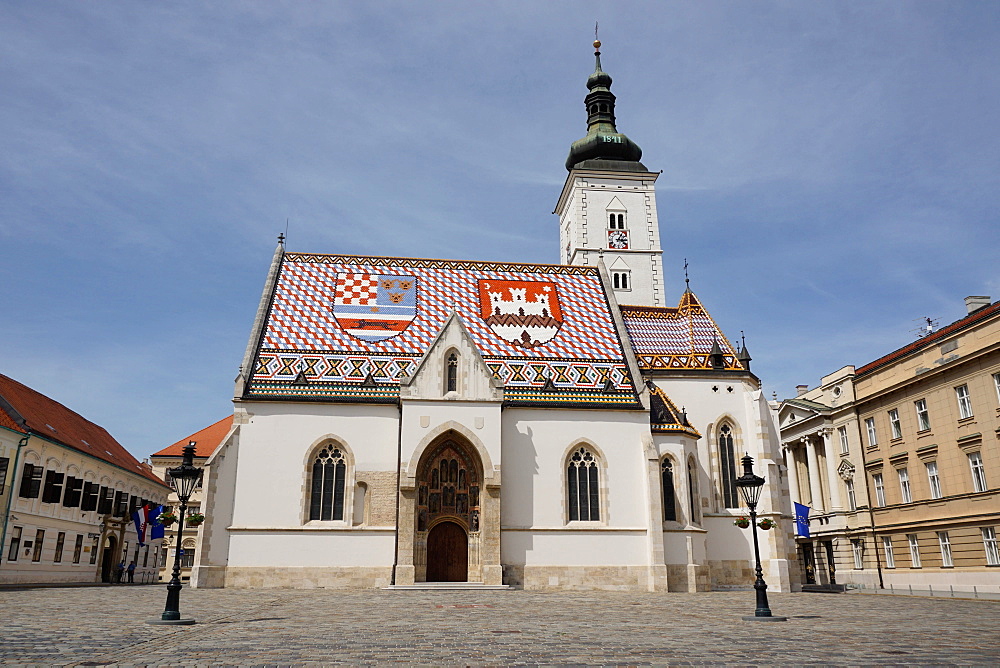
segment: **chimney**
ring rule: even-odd
[[[797,393],[796,397],[800,397],[808,391],[809,387],[808,385],[797,385],[796,387]]]
[[[968,296],[964,299],[967,309],[967,313],[970,314],[991,304],[991,296]]]

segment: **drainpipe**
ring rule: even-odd
[[[19,440],[15,456],[14,466],[14,470],[8,494],[3,523],[2,530],[0,530],[0,562],[4,557],[2,551],[5,544],[7,530],[13,498],[17,485],[17,480],[19,468],[19,462],[21,451],[27,444],[31,434],[25,434],[25,436]]]
[[[403,421],[402,402],[400,401],[399,406],[400,416],[399,414],[397,441],[397,471],[395,495],[396,495],[395,506],[395,522],[393,563],[391,575],[391,585],[396,585],[396,574],[398,562],[399,531],[400,529],[400,492],[401,470],[402,419]]]

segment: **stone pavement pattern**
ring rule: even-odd
[[[199,620],[193,627],[164,627],[143,624],[163,611],[164,587],[135,586],[0,591],[0,663],[46,665],[164,664],[226,665],[315,663],[357,665],[397,663],[407,665],[605,664],[651,665],[731,664],[748,665],[829,664],[928,665],[999,665],[1000,657],[1000,602],[862,595],[771,594],[772,610],[793,618],[783,623],[752,623],[739,619],[754,609],[753,591],[682,594],[492,591],[474,592],[287,590],[182,590],[181,613]]]

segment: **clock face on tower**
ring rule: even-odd
[[[608,247],[611,249],[628,249],[628,238],[627,231],[617,230],[608,231]]]

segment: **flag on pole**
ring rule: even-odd
[[[150,540],[151,541],[164,538],[165,532],[164,527],[158,520],[159,515],[165,510],[165,506],[159,505],[150,507],[149,518]]]
[[[145,543],[147,524],[146,508],[149,506],[143,506],[135,510],[132,515],[133,522],[136,530],[138,543],[142,547]]]
[[[809,520],[810,507],[797,503],[794,503],[795,516],[796,534],[803,537],[810,537]]]

